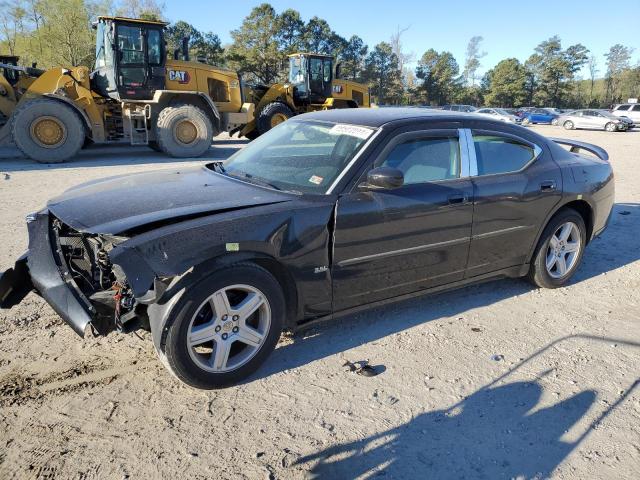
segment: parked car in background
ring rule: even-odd
[[[454,288],[491,278],[526,276],[537,287],[556,288],[565,285],[578,269],[588,243],[606,228],[614,200],[614,176],[605,151],[596,146],[569,140],[552,140],[524,128],[478,115],[405,108],[370,109],[353,108],[324,111],[297,116],[266,132],[227,160],[92,181],[76,187],[49,202],[45,208],[27,216],[29,251],[0,276],[0,307],[8,309],[34,288],[78,334],[83,335],[89,324],[99,333],[147,329],[163,363],[181,381],[198,388],[216,388],[242,381],[261,365],[276,345],[282,330],[425,293]],[[595,153],[595,158],[568,151],[557,143]]]
[[[522,119],[522,125],[533,124],[552,124],[553,120],[558,118],[559,115],[550,111],[549,109],[541,108],[535,108],[525,113]]]
[[[590,109],[585,109],[569,112],[564,114],[558,118],[558,124],[568,130],[577,129],[590,129],[605,130],[610,132],[621,131],[626,131],[628,127],[626,123],[618,117],[606,112]]]
[[[452,105],[445,105],[440,108],[443,110],[447,110],[459,112],[474,112],[477,110],[476,107],[469,105],[460,105],[454,104]]]
[[[635,125],[640,125],[640,103],[633,104],[627,103],[625,104],[619,104],[614,106],[610,113],[616,116],[625,116],[632,120]]]
[[[521,119],[514,115],[510,113],[506,110],[501,108],[480,108],[473,113],[475,113],[488,116],[494,119],[512,123],[520,123]]]
[[[520,107],[515,111],[515,115],[522,119],[526,114],[527,113],[535,109],[535,107]]]
[[[635,128],[635,122],[630,118],[626,116],[617,116],[617,118],[618,118],[624,122],[627,126],[628,130],[633,128],[634,126]],[[612,115],[611,111],[606,109],[598,109],[597,111],[608,115]]]

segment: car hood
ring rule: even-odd
[[[61,195],[49,201],[47,208],[55,216],[74,229],[82,232],[113,235],[124,234],[131,230],[140,231],[173,222],[215,213],[289,201],[294,195],[249,184],[217,173],[202,165],[176,170],[164,170],[110,177],[82,184],[68,190]]]

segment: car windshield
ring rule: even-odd
[[[253,183],[277,189],[305,193],[324,194],[338,177],[345,167],[375,130],[371,128],[354,125],[307,121],[290,120],[275,127],[232,156],[223,166],[224,174]]]

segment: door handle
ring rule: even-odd
[[[540,190],[543,192],[555,191],[556,187],[556,185],[555,181],[545,181],[540,184]]]
[[[448,196],[448,203],[451,204],[462,204],[467,202],[467,196],[463,194],[453,194]]]

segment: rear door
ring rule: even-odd
[[[458,129],[444,128],[424,130],[409,129],[393,136],[369,167],[386,166],[400,169],[405,174],[405,185],[394,190],[374,190],[361,185],[366,173],[354,189],[340,197],[337,204],[332,272],[335,311],[410,293],[462,279],[467,261],[473,213],[472,198],[473,190],[468,171],[468,151]]]
[[[471,277],[525,263],[540,228],[548,213],[561,198],[562,182],[560,170],[545,147],[534,143],[533,137],[526,137],[527,133],[516,135],[494,126],[489,130],[482,129],[482,124],[476,123],[478,129],[472,124],[471,168],[474,191],[474,216],[467,275]]]
[[[640,125],[640,104],[635,104],[633,105],[632,105],[626,116],[628,116],[636,125]]]

